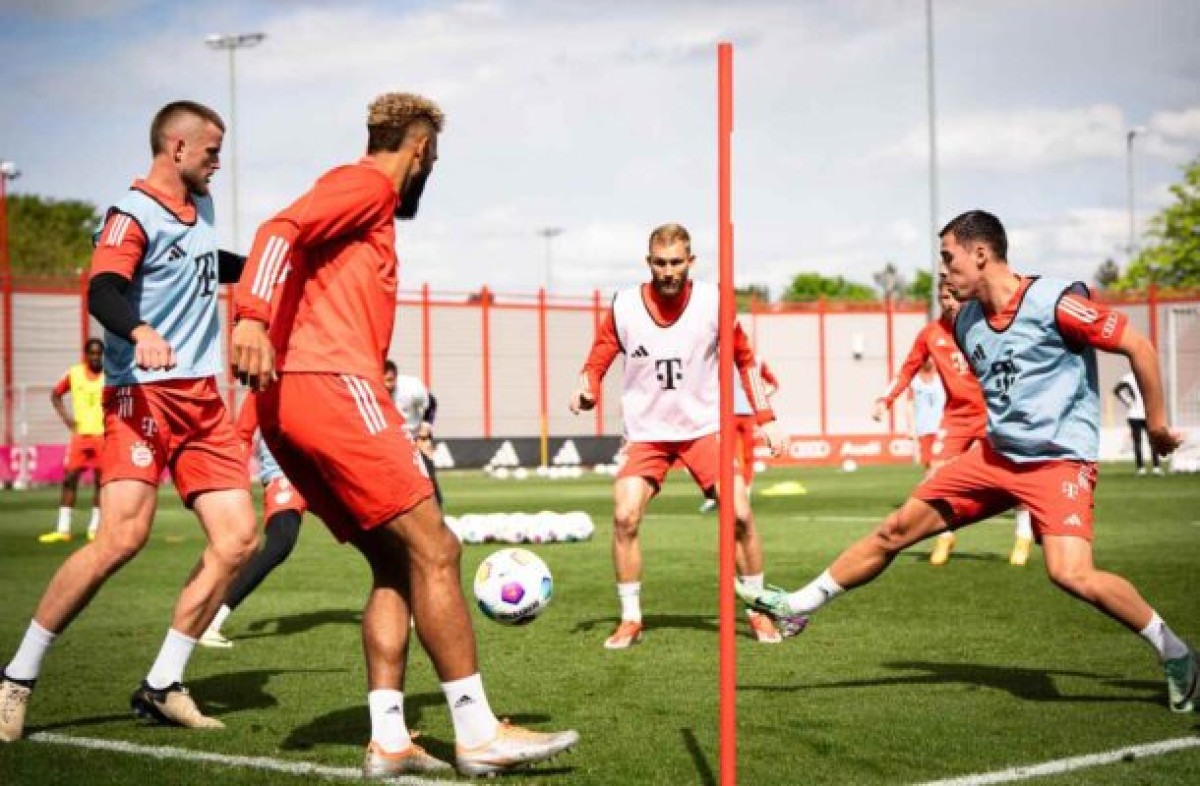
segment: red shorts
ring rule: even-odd
[[[975,444],[984,441],[983,438],[973,436],[947,435],[940,431],[936,434],[931,446],[931,461],[945,462],[964,454]]]
[[[1097,478],[1096,465],[1091,462],[1072,460],[1051,460],[1022,463],[1015,462],[995,452],[985,440],[971,448],[968,452],[932,471],[913,493],[913,497],[931,503],[939,500],[951,507],[952,515],[951,528],[955,529],[993,516],[1018,505],[1024,506],[1031,514],[1033,530],[1038,541],[1045,535],[1077,536],[1090,541],[1093,535],[1094,488]]]
[[[286,476],[341,543],[349,540],[354,534],[389,522],[434,494],[416,446],[403,428],[403,420],[380,380],[327,373],[283,373],[278,382],[259,395],[257,404],[261,433]]]
[[[72,473],[90,469],[94,472],[99,472],[104,442],[103,435],[90,435],[72,434],[69,442],[64,466],[67,473]]]
[[[264,520],[269,520],[279,512],[292,510],[302,515],[307,509],[307,504],[302,494],[291,483],[285,475],[272,479],[264,490],[263,502],[264,506]]]
[[[657,490],[661,487],[667,473],[675,461],[679,461],[688,471],[702,490],[706,491],[716,486],[719,473],[719,434],[715,433],[691,440],[678,441],[628,442],[624,449],[624,456],[616,478],[643,477]]]
[[[196,495],[203,492],[230,489],[249,489],[245,446],[238,438],[214,379],[210,377],[105,388],[104,392],[105,436],[101,466],[103,482],[132,479],[157,486],[165,470],[169,469],[181,499],[190,507]]]

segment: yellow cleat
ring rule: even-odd
[[[947,532],[937,537],[933,551],[930,556],[930,564],[937,566],[945,565],[948,561],[951,553],[955,545],[956,539],[955,534]]]
[[[69,532],[65,533],[54,531],[38,536],[38,542],[44,544],[66,543],[72,541],[72,536]]]
[[[1019,537],[1015,541],[1009,560],[1010,564],[1014,566],[1025,566],[1030,555],[1032,540],[1028,538]]]

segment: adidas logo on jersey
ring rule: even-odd
[[[636,357],[640,358],[649,356],[648,352],[643,346],[639,345],[631,354],[632,357]]]

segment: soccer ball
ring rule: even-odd
[[[480,563],[474,582],[474,594],[480,609],[488,618],[505,625],[522,625],[531,622],[542,613],[551,600],[553,589],[553,579],[547,565],[535,554],[525,549],[509,548],[494,552]]]

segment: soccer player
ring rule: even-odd
[[[621,406],[627,443],[614,488],[613,562],[622,619],[603,645],[608,649],[625,649],[641,641],[644,629],[640,599],[642,564],[639,529],[648,502],[656,495],[676,459],[685,466],[703,492],[715,488],[719,473],[718,289],[712,284],[690,280],[690,270],[694,262],[688,230],[677,224],[665,224],[650,233],[647,261],[652,281],[618,292],[596,335],[568,408],[575,413],[592,409],[605,374],[619,353],[625,355]],[[743,477],[737,474],[733,491],[736,515],[737,565],[742,582],[752,586],[763,585],[763,551]],[[754,354],[740,326],[735,325],[735,361],[772,455],[780,455],[786,442],[766,398]],[[751,612],[750,623],[758,642],[779,643],[783,635],[766,616]]]
[[[988,438],[926,477],[905,503],[870,534],[849,547],[818,578],[795,593],[741,588],[742,598],[783,619],[813,613],[834,598],[879,576],[903,549],[942,530],[969,525],[1020,503],[1030,509],[1050,579],[1067,593],[1091,605],[1148,641],[1163,662],[1171,710],[1190,712],[1198,702],[1196,653],[1167,626],[1127,579],[1094,566],[1092,514],[1099,438],[1099,399],[1095,349],[1126,355],[1145,398],[1148,436],[1161,455],[1170,454],[1182,440],[1167,427],[1157,352],[1145,337],[1128,325],[1126,316],[1089,300],[1085,286],[1065,280],[1019,276],[1008,267],[1006,232],[997,217],[978,209],[956,217],[940,232],[943,273],[957,298],[967,301],[953,323],[954,338],[981,382],[988,410]]]
[[[79,479],[89,468],[92,472],[95,486],[91,516],[87,530],[88,541],[93,540],[99,526],[100,512],[98,501],[101,482],[100,457],[103,445],[104,421],[102,398],[104,383],[103,363],[104,345],[100,339],[89,339],[83,348],[86,362],[72,365],[51,392],[50,399],[53,407],[71,433],[65,464],[65,474],[62,486],[58,518],[55,530],[39,536],[39,542],[45,544],[68,542],[72,539],[71,520]],[[71,413],[67,410],[63,398],[69,392],[71,396]]]
[[[946,391],[946,400],[940,428],[942,435],[940,452],[936,452],[930,466],[934,469],[963,453],[986,436],[987,412],[978,381],[955,342],[951,327],[961,305],[946,281],[940,281],[938,290],[941,318],[927,324],[918,334],[896,378],[876,401],[872,416],[878,422],[906,388],[927,359],[932,359]],[[1017,566],[1024,566],[1028,559],[1033,534],[1029,512],[1021,508],[1016,511],[1016,534],[1009,562]],[[939,536],[931,553],[930,562],[934,565],[946,565],[956,541],[955,533],[948,531]]]
[[[398,374],[398,368],[392,360],[386,360],[384,366],[383,384],[404,420],[404,428],[418,448],[425,472],[433,485],[434,493],[439,506],[443,506],[443,495],[436,476],[436,469],[432,457],[432,430],[437,410],[437,400],[418,377]]]
[[[265,539],[262,547],[238,574],[211,623],[198,642],[201,646],[212,648],[233,648],[233,642],[221,632],[227,619],[273,570],[287,560],[294,548],[299,536],[302,517],[307,508],[304,498],[283,473],[265,441],[259,436],[255,395],[252,391],[243,403],[236,424],[237,435],[255,456],[263,489]]]
[[[403,695],[410,614],[442,684],[456,733],[456,768],[467,776],[503,772],[550,758],[577,743],[577,732],[541,733],[498,721],[490,708],[478,670],[475,639],[460,582],[461,546],[444,522],[417,451],[383,383],[382,363],[393,336],[397,274],[394,218],[412,219],[436,158],[444,114],[431,100],[409,93],[388,93],[375,99],[368,108],[366,156],[323,174],[306,194],[260,227],[235,296],[234,365],[239,377],[257,389],[260,430],[284,472],[339,541],[351,543],[370,564],[373,582],[362,618],[372,733],[362,768],[367,778],[450,769],[413,742],[403,719]],[[273,310],[271,291],[283,287]]]
[[[223,723],[203,715],[181,681],[195,643],[214,615],[235,573],[254,553],[256,536],[244,454],[215,381],[222,364],[216,291],[218,282],[237,280],[242,259],[218,252],[209,180],[218,169],[224,124],[213,110],[188,100],[163,106],[149,128],[153,159],[148,174],[107,211],[92,260],[88,299],[90,312],[105,328],[105,436],[102,460],[101,525],[95,539],[66,559],[47,587],[17,652],[5,668],[0,691],[0,740],[14,741],[22,735],[26,705],[48,648],[114,573],[137,554],[147,542],[156,509],[159,480],[169,469],[183,503],[197,514],[208,544],[184,586],[159,655],[130,702],[137,715],[190,728],[217,728]]]
[[[738,446],[737,454],[740,472],[748,495],[750,494],[754,473],[754,450],[757,439],[758,423],[755,410],[736,378],[734,384],[734,429]],[[768,401],[778,388],[778,380],[765,361],[760,361],[758,368],[763,385],[764,395]],[[718,503],[715,486],[703,491],[705,499],[700,508],[700,513],[707,513],[717,509]]]
[[[918,444],[919,461],[926,470],[931,469],[935,455],[941,452],[940,438],[941,424],[946,398],[945,390],[931,358],[926,358],[910,385],[913,397],[914,422],[913,427]]]
[[[1126,417],[1129,427],[1137,474],[1142,475],[1146,474],[1142,450],[1142,441],[1146,431],[1146,415],[1145,406],[1136,379],[1132,373],[1127,373],[1121,378],[1113,389],[1113,394],[1127,409]],[[1159,475],[1163,474],[1159,456],[1151,444],[1150,453],[1154,474]]]

